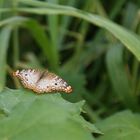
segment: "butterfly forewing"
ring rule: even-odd
[[[59,91],[66,92],[66,90],[68,86],[68,85],[63,79],[56,75],[52,73],[47,73],[49,74],[44,75],[44,77],[42,77],[42,79],[37,83],[37,87],[44,91],[45,92],[52,92]]]

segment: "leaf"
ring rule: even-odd
[[[5,20],[0,21],[0,26],[6,25],[1,29],[0,34],[0,73],[1,71],[0,78],[0,91],[4,88],[6,79],[6,65],[7,51],[9,44],[11,32],[15,25],[16,26],[18,24],[20,24],[26,20],[27,20],[26,18],[15,16],[16,17],[9,18]]]
[[[27,139],[32,140],[40,140],[38,139],[45,140],[56,140],[54,139],[61,140],[92,140],[94,139],[89,131],[94,132],[98,132],[98,130],[93,126],[95,125],[90,124],[83,119],[80,115],[82,108],[81,108],[84,102],[83,101],[76,103],[70,103],[64,100],[60,95],[61,94],[47,94],[38,96],[28,91],[21,90],[17,90],[5,89],[0,95],[0,108],[4,113],[5,111],[5,116],[0,118],[0,139],[17,140],[23,140]]]
[[[132,92],[132,88],[130,83],[131,83],[128,77],[127,73],[125,69],[125,65],[123,63],[123,48],[120,44],[116,44],[113,46],[108,50],[106,59],[108,72],[113,86],[114,90],[116,94],[119,98],[124,104],[125,106],[134,110],[136,110],[138,109],[137,98]]]
[[[140,138],[140,114],[135,114],[130,111],[122,111],[124,112],[117,113],[106,119],[96,124],[96,126],[100,128],[100,130],[105,134],[98,137],[97,140],[139,140]]]
[[[8,18],[0,21],[0,28],[2,26],[9,25],[13,25],[14,26],[19,24],[19,25],[23,22],[24,22],[29,18],[25,18],[21,16],[14,16],[9,18]]]
[[[44,28],[41,26],[40,25],[37,21],[34,20],[29,18],[25,18],[21,16],[13,16],[15,17],[8,18],[4,20],[0,21],[0,26],[9,25],[16,26],[20,26],[28,29],[31,33],[35,40],[38,44],[44,54],[48,60],[49,64],[50,65],[52,69],[56,69],[57,61],[58,61],[56,57],[57,53],[55,49],[51,44],[48,36],[45,32]]]
[[[57,65],[57,52],[55,48],[54,49],[50,42],[48,35],[46,34],[44,28],[41,26],[40,25],[37,21],[30,19],[29,19],[25,22],[23,22],[22,26],[28,29],[31,33],[35,40],[39,45],[39,46],[44,54],[48,60],[49,64],[50,65],[52,69],[56,70],[57,68],[56,69]]]
[[[60,29],[59,24],[59,20],[58,16],[48,16],[48,18],[46,17],[48,22],[49,30],[50,39],[51,43],[51,46],[55,55],[54,54],[55,62],[55,66],[54,70],[57,71],[59,64],[59,54],[58,50],[59,44],[59,35],[60,37],[59,33],[60,35],[59,31],[59,27]],[[59,0],[48,0],[48,2],[57,3],[58,3]]]
[[[91,23],[104,29],[105,29],[111,33],[125,45],[127,49],[128,49],[136,56],[139,61],[140,59],[140,40],[139,36],[132,32],[114,23],[108,19],[94,14],[91,14],[87,12],[80,10],[77,9],[72,7],[59,5],[52,4],[44,2],[29,0],[31,1],[25,0],[19,0],[19,3],[24,4],[28,6],[35,6],[32,8],[26,8],[25,6],[18,9],[19,12],[24,12],[38,14],[42,14],[40,15],[47,14],[55,14],[67,15],[77,17],[85,20]]]
[[[11,26],[7,26],[3,28],[0,32],[0,74],[1,72],[0,77],[0,91],[2,90],[5,85],[6,77],[6,62],[7,52],[10,36],[11,30]]]

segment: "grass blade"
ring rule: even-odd
[[[3,28],[0,33],[0,74],[1,72],[0,77],[0,91],[4,88],[6,79],[6,63],[7,51],[10,37],[11,31],[11,26],[7,26]]]
[[[56,70],[56,58],[57,60],[56,55],[54,49],[51,45],[50,41],[47,35],[42,27],[41,25],[40,27],[40,24],[34,20],[29,20],[23,23],[24,28],[25,27],[29,30],[36,41],[39,45],[39,46],[44,54],[48,60],[49,64],[51,68],[51,69]]]
[[[125,105],[125,106],[134,110],[136,110],[138,106],[137,103],[137,97],[132,94],[133,90],[132,89],[131,83],[129,78],[128,80],[127,71],[126,73],[125,68],[123,62],[123,49],[121,45],[119,45],[121,44],[113,46],[108,52],[107,55],[107,59],[106,59],[108,71],[113,87],[116,94],[119,98]]]

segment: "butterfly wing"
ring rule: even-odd
[[[22,71],[17,70],[16,73],[15,71],[13,75],[17,77],[21,80],[21,82],[24,86],[25,87],[30,89],[34,89],[36,85],[36,83],[39,79],[41,74],[42,74],[39,70],[29,69],[25,70],[20,70]]]
[[[38,81],[36,85],[37,89],[41,92],[51,92],[55,91],[56,88],[53,86],[56,80],[57,76],[55,74],[47,72],[45,72],[40,80]]]
[[[37,86],[39,90],[40,88],[40,92],[66,92],[68,93],[72,91],[72,88],[69,86],[68,85],[64,80],[55,74],[54,73],[46,72],[44,75],[37,84],[36,86]]]
[[[36,92],[36,93],[53,92],[64,92],[68,93],[72,92],[72,90],[71,86],[70,86],[61,78],[55,74],[53,73],[51,73],[47,71],[41,71],[32,69],[29,69],[25,70],[18,71],[20,70],[18,70],[12,74],[17,77],[21,80],[21,81],[24,87],[32,90]]]

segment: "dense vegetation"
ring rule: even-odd
[[[107,140],[133,140],[140,140],[140,80],[139,76],[140,44],[140,0],[119,0],[115,1],[111,0],[107,1],[103,0],[42,0],[0,0],[0,90],[0,140],[8,139],[11,140],[23,140],[27,139],[32,140],[56,140]],[[18,69],[27,69],[26,68],[47,69],[58,74],[70,84],[74,90],[72,94],[62,94],[58,93],[54,94],[36,95],[31,91],[23,89],[19,81],[11,75],[12,72]]]

